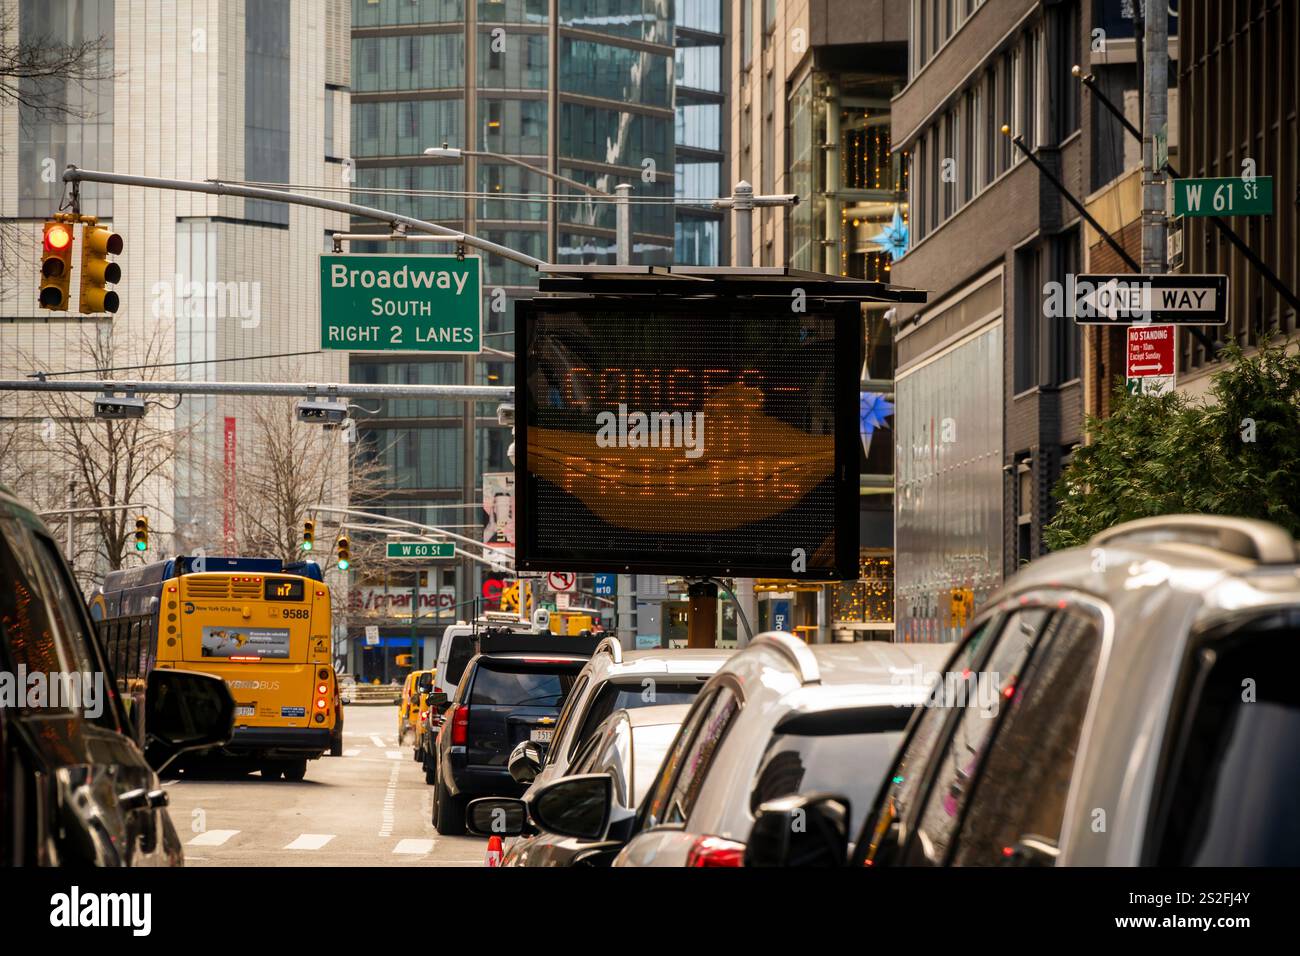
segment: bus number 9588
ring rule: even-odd
[[[310,617],[309,609],[283,608],[283,618],[306,619]]]

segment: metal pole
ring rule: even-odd
[[[286,190],[231,184],[215,180],[201,182],[130,175],[82,169],[70,165],[62,176],[65,182],[98,182],[119,185],[234,196],[318,208],[382,222],[405,224],[410,229],[442,236],[461,236],[461,232],[430,222],[372,207],[290,192]],[[547,265],[544,261],[499,244],[467,234],[463,238],[467,245],[537,268]]]
[[[66,542],[65,555],[69,563],[75,571],[74,538],[75,506],[75,495],[76,483],[74,479],[70,479],[68,485],[68,513],[66,519]]]
[[[630,209],[629,199],[631,190],[631,184],[622,183],[615,186],[616,200],[616,261],[618,265],[631,265],[632,245]]]
[[[199,395],[241,395],[307,397],[331,399],[343,398],[436,398],[468,401],[493,400],[508,402],[513,400],[513,386],[460,385],[392,385],[344,383],[286,383],[111,380],[29,380],[0,380],[0,391],[64,392]]]
[[[826,207],[824,227],[824,272],[829,275],[838,275],[842,273],[840,244],[842,223],[841,214],[841,203],[837,197],[841,188],[840,169],[841,115],[838,84],[832,81],[828,83],[825,95],[826,149],[824,163]]]
[[[636,579],[634,575],[626,574],[618,574],[616,580],[617,595],[616,602],[616,632],[621,645],[628,650],[635,649],[637,628],[635,583]]]
[[[743,179],[734,188],[731,206],[733,213],[733,228],[736,238],[736,265],[745,268],[753,266],[752,238],[753,186]]]
[[[1143,169],[1142,188],[1143,200],[1142,223],[1142,273],[1159,274],[1166,272],[1166,190],[1163,158],[1157,156],[1157,143],[1167,143],[1168,77],[1167,4],[1162,0],[1149,0],[1145,5],[1145,27],[1143,120],[1142,129]]]

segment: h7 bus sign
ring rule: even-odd
[[[400,559],[421,559],[434,560],[451,559],[455,557],[455,547],[453,542],[386,542],[386,557]]]
[[[321,349],[369,352],[477,353],[481,351],[481,261],[479,257],[446,255],[322,254],[320,260]]]
[[[1174,215],[1193,216],[1269,215],[1273,213],[1273,178],[1269,176],[1258,176],[1247,179],[1240,177],[1181,179],[1173,180]]]
[[[1122,274],[1118,275],[1080,275],[1069,279],[1065,295],[1071,317],[1079,324],[1108,325],[1128,325],[1154,323],[1174,325],[1222,325],[1227,323],[1227,276],[1202,274]]]

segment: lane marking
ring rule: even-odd
[[[402,752],[394,750],[388,750],[386,753],[387,758],[391,760],[400,760],[404,758],[404,754]]]
[[[236,830],[214,829],[200,834],[188,842],[188,846],[221,846],[240,831]]]
[[[384,741],[380,736],[371,734],[370,737],[371,741],[375,747],[383,749],[387,746]]]
[[[393,765],[383,801],[382,822],[379,837],[391,837],[395,819],[395,808],[396,790],[401,763],[396,761]]]
[[[407,838],[399,841],[394,848],[392,852],[395,854],[426,854],[432,851],[434,844],[434,839],[421,839]]]
[[[335,834],[311,834],[305,833],[300,835],[293,841],[283,848],[287,850],[320,850],[334,838]]]
[[[344,751],[343,754],[344,757],[354,757],[358,756],[361,752],[361,748],[351,748]]]

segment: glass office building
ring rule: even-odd
[[[725,170],[730,128],[728,113],[726,47],[722,30],[728,13],[725,0],[675,0],[675,165],[674,188],[677,201],[674,229],[674,263],[709,266],[729,264],[728,243],[723,242],[723,212],[711,208],[711,200],[730,194]]]
[[[423,156],[424,148],[444,145],[512,157],[612,194],[617,183],[632,183],[632,262],[663,264],[673,262],[675,153],[673,0],[352,0],[352,139],[357,201],[434,221],[555,263],[615,264],[615,206],[491,157],[437,158]],[[475,536],[482,527],[482,474],[509,470],[510,429],[498,425],[495,402],[383,402],[374,415],[360,416],[357,436],[384,467],[386,494],[370,509]],[[513,384],[514,362],[487,351],[478,357],[353,352],[350,375],[355,382]],[[513,353],[513,301],[536,290],[537,274],[519,263],[488,255],[484,260],[483,345]],[[460,618],[474,612],[467,604],[484,592],[482,566],[464,562],[453,573]],[[442,628],[435,619],[419,626],[426,661]],[[393,242],[352,243],[352,252],[397,251]],[[401,249],[408,253],[452,252],[454,247],[425,242]],[[357,221],[352,231],[376,231],[376,224]],[[452,569],[443,570],[443,587],[452,585]]]

